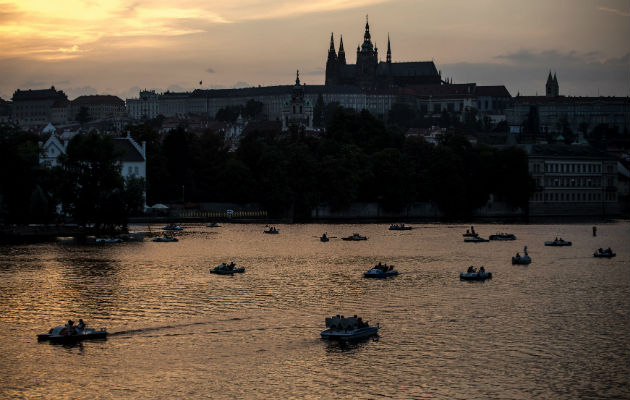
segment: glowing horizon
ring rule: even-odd
[[[194,89],[198,81],[205,81],[205,87],[253,86],[291,83],[293,70],[300,68],[307,83],[322,83],[329,33],[334,31],[337,48],[339,37],[343,33],[348,62],[354,63],[353,49],[362,39],[364,15],[369,12],[373,39],[383,50],[390,33],[394,61],[435,60],[437,67],[457,82],[475,81],[484,84],[505,84],[514,96],[517,91],[532,94],[543,89],[542,83],[549,68],[558,72],[562,93],[593,96],[600,88],[605,94],[630,95],[630,78],[627,72],[630,62],[630,14],[624,0],[599,0],[577,5],[571,0],[558,0],[551,4],[538,0],[525,4],[498,0],[478,0],[471,2],[460,0],[328,0],[296,4],[285,0],[241,0],[230,2],[191,0],[175,2],[168,0],[61,0],[53,2],[41,0],[0,0],[0,65],[4,73],[0,81],[0,97],[7,99],[15,89],[44,88],[56,84],[71,94],[84,92],[126,95],[131,87]]]

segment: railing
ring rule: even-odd
[[[268,218],[267,210],[245,211],[233,211],[231,214],[226,211],[213,211],[191,210],[180,210],[175,212],[177,217],[186,218],[200,218],[217,219],[230,218],[234,219],[239,218]]]

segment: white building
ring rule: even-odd
[[[160,112],[159,108],[158,95],[154,90],[149,91],[145,90],[139,92],[139,98],[135,99],[126,99],[126,106],[128,114],[132,119],[151,119],[156,117]]]
[[[140,145],[129,136],[122,138],[114,138],[115,152],[120,154],[118,161],[121,166],[121,175],[126,179],[133,177],[142,178],[146,181],[146,141]],[[66,153],[67,148],[70,138],[61,139],[54,131],[44,143],[39,142],[41,147],[40,160],[40,164],[50,168],[58,165],[58,156]]]

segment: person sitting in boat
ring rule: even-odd
[[[606,249],[606,253],[611,254],[612,253],[612,249],[610,247]]]
[[[521,257],[519,252],[517,252],[515,258],[520,258]]]
[[[554,242],[558,242],[558,237],[556,237],[554,241]]]
[[[74,323],[72,320],[68,320],[67,324],[65,325],[66,331],[68,335],[72,335],[75,334],[75,330]]]
[[[469,266],[467,271],[468,273],[472,273],[476,272],[476,268],[475,267],[471,265],[472,266]]]
[[[83,330],[84,329],[86,325],[82,319],[79,319],[79,323],[78,323],[77,327],[79,330]]]
[[[598,251],[600,254],[603,253],[603,248],[599,248]]]
[[[485,270],[484,266],[481,266],[479,270],[480,275],[481,274],[485,274]]]
[[[393,271],[394,267],[395,266],[391,265],[390,264],[389,271]]]
[[[473,233],[474,235],[475,231],[474,228],[475,227],[471,226],[471,233]]]

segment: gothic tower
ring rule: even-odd
[[[550,70],[546,84],[546,97],[555,97],[559,96],[559,87],[556,74],[552,77],[551,72]]]
[[[378,49],[372,45],[369,27],[369,23],[366,15],[366,21],[364,37],[364,42],[357,50],[356,72],[358,85],[363,88],[374,87],[376,82],[376,71],[378,63]]]
[[[330,45],[328,53],[328,57],[326,65],[325,78],[325,84],[327,85],[331,84],[335,84],[337,80],[338,64],[338,58],[335,50],[334,43],[333,33],[331,33]],[[340,46],[340,53],[342,49]],[[345,60],[345,53],[344,58]]]
[[[388,40],[387,51],[386,62],[389,64],[391,64],[391,50],[389,34],[388,35]]]
[[[343,45],[343,38],[341,34],[340,39],[340,45],[337,59],[338,63],[338,65],[346,65],[345,53]]]

